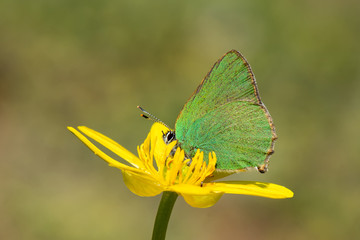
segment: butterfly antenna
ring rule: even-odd
[[[139,106],[136,107],[141,110],[144,113],[146,114],[143,114],[139,115],[145,118],[145,119],[149,119],[162,124],[168,128],[170,129],[166,124],[152,114],[147,111],[141,107]]]

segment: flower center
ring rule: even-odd
[[[209,154],[209,162],[207,165],[204,159],[204,154],[202,151],[198,150],[192,159],[186,159],[184,151],[179,146],[176,150],[175,154],[170,154],[177,142],[176,140],[166,145],[160,137],[156,137],[151,139],[147,139],[138,149],[139,158],[144,162],[145,169],[144,170],[150,174],[156,181],[165,186],[180,184],[201,185],[205,179],[213,173],[215,169],[216,157],[214,152]]]

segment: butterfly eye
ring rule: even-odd
[[[173,131],[169,131],[165,133],[163,133],[163,139],[166,144],[168,144],[172,142],[174,139],[175,141],[175,132]]]

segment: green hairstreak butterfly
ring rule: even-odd
[[[270,114],[260,98],[254,75],[246,59],[237,50],[231,50],[216,62],[184,106],[177,119],[175,125],[175,130],[164,134],[164,141],[168,143],[176,139],[179,147],[183,149],[187,157],[190,158],[195,155],[197,149],[204,151],[204,158],[206,159],[209,152],[215,151],[217,158],[216,170],[219,172],[234,172],[252,167],[257,167],[260,172],[266,172],[270,155],[273,153],[274,143],[276,136],[275,129]]]

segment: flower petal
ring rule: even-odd
[[[252,181],[229,181],[227,182],[221,182],[205,183],[203,187],[208,189],[212,191],[219,191],[224,193],[235,194],[240,194],[257,196],[277,199],[290,198],[294,195],[292,191],[283,186],[271,183],[258,182]]]
[[[138,157],[137,157],[129,151],[120,145],[116,142],[102,134],[96,131],[85,126],[79,126],[78,128],[86,135],[101,144],[105,147],[112,151],[135,167],[139,168],[143,168],[143,164]]]
[[[124,164],[117,161],[109,156],[103,152],[98,148],[83,135],[78,131],[75,129],[71,127],[68,127],[69,132],[70,131],[76,136],[88,147],[98,156],[107,162],[108,162],[109,166],[118,168],[122,170],[125,170],[135,172],[139,172],[141,173],[142,171],[138,169]]]
[[[196,186],[188,184],[178,184],[180,185],[176,185],[170,186],[168,191],[173,191],[183,196],[184,199],[190,206],[198,208],[205,208],[213,206],[221,197],[224,193],[222,192],[215,192],[210,189],[204,188],[205,187]]]
[[[157,181],[147,174],[141,173],[143,174],[139,174],[124,170],[122,171],[123,175],[123,178],[126,185],[129,189],[130,191],[139,196],[155,196],[159,194],[163,191],[164,191],[164,187],[160,185],[158,181]]]
[[[162,124],[158,122],[155,122],[152,126],[150,132],[151,136],[151,143],[154,147],[156,144],[156,148],[151,150],[155,151],[154,152],[154,156],[156,160],[157,159],[163,158],[163,156],[164,154],[168,155],[168,153],[164,153],[164,149],[167,149],[167,145],[164,141],[163,138],[163,134],[165,134],[170,131],[171,131],[169,128]]]

